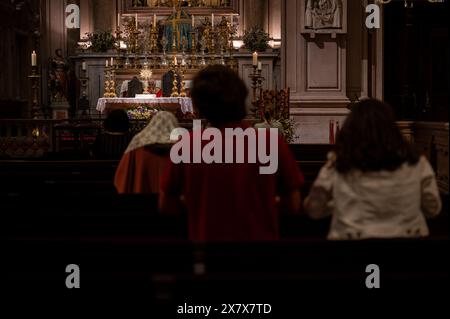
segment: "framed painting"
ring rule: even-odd
[[[239,0],[122,0],[122,14],[145,14],[170,15],[173,11],[174,6],[179,6],[183,8],[183,10],[190,14],[203,15],[201,14],[208,15],[212,13],[219,14],[239,14]]]
[[[347,0],[306,0],[301,1],[300,10],[301,33],[308,33],[313,34],[317,33],[338,34],[347,33]]]

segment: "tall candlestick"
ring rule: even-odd
[[[37,66],[37,55],[35,51],[33,51],[31,55],[31,63],[33,67]]]
[[[258,54],[259,53],[255,52],[253,54],[253,66],[257,66],[258,64]]]

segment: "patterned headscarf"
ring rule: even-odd
[[[170,140],[170,136],[173,130],[178,128],[179,126],[178,120],[176,118],[173,114],[165,111],[160,111],[153,117],[147,127],[143,129],[140,133],[135,136],[130,143],[125,153],[127,153],[148,145],[157,144],[173,144],[174,142]]]

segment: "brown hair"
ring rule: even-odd
[[[383,102],[373,99],[367,99],[355,104],[350,114],[341,129],[337,137],[336,148],[336,169],[341,173],[345,173],[353,169],[358,169],[362,171],[374,171],[387,170],[391,171],[395,170],[404,163],[417,164],[419,157],[417,153],[410,144],[405,140],[397,126],[393,112],[390,106]]]
[[[234,71],[224,66],[215,65],[207,67],[198,73],[194,79],[191,94],[194,106],[199,111],[200,115],[204,117],[215,126],[228,123],[242,120],[246,115],[246,100],[248,93],[246,85]]]

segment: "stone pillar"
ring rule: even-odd
[[[338,121],[342,123],[348,113],[347,107],[350,101],[347,95],[347,29],[346,8],[347,0],[342,0],[342,14],[339,29],[319,30],[309,29],[306,21],[306,0],[285,0],[283,11],[284,18],[282,30],[283,42],[282,55],[282,86],[291,90],[291,114],[299,124],[297,133],[300,137],[299,143],[329,143],[329,135],[330,121]],[[361,61],[352,61],[352,64],[359,63],[356,73],[360,73],[361,67]]]

